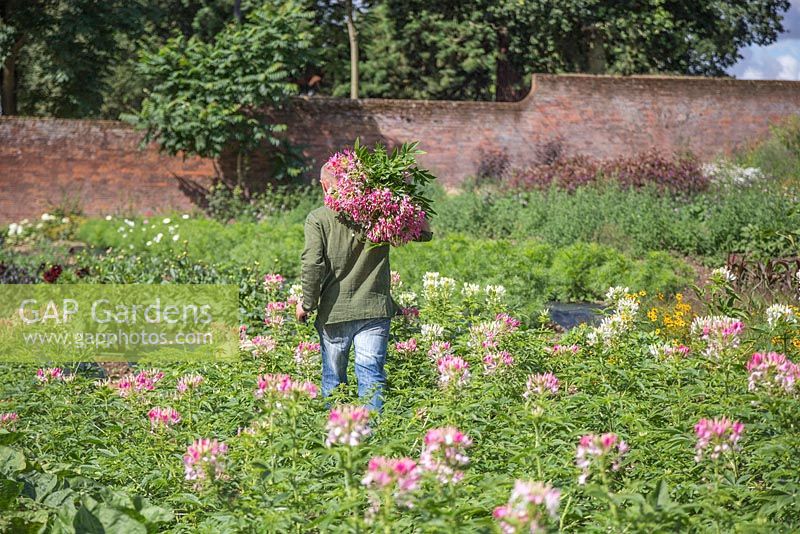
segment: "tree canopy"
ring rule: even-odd
[[[782,16],[791,3],[786,0],[484,0],[366,0],[353,2],[353,22],[357,33],[360,97],[505,100],[520,98],[529,88],[529,74],[578,72],[622,74],[659,73],[720,76],[739,59],[743,46],[773,43],[782,30]],[[161,46],[175,46],[178,42],[197,51],[227,37],[227,24],[256,12],[267,1],[257,0],[0,0],[0,61],[2,65],[3,113],[76,117],[116,117],[139,109],[152,80],[140,75],[136,65],[140,57],[150,58]],[[350,55],[346,19],[350,3],[345,0],[296,0],[292,3],[314,23],[308,47],[316,61],[289,66],[299,90],[344,97],[350,91]]]

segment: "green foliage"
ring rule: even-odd
[[[513,366],[488,374],[482,368],[483,350],[470,343],[470,327],[494,318],[484,296],[471,304],[456,291],[429,300],[419,282],[403,272],[404,287],[420,294],[420,315],[425,322],[440,321],[456,352],[468,361],[472,376],[462,388],[441,388],[418,324],[394,320],[386,367],[389,380],[384,414],[372,422],[373,436],[351,451],[323,446],[328,408],[322,399],[290,400],[276,411],[254,397],[256,376],[265,372],[286,372],[297,378],[317,380],[320,367],[299,368],[294,361],[294,347],[317,336],[312,326],[288,320],[282,328],[265,328],[258,315],[268,298],[285,298],[285,293],[267,296],[261,288],[261,276],[272,268],[264,266],[241,276],[245,307],[256,312],[246,319],[249,335],[271,335],[279,343],[274,351],[256,358],[246,351],[238,362],[162,365],[164,376],[153,390],[125,398],[95,381],[100,370],[94,365],[76,364],[68,368],[74,380],[37,384],[33,365],[1,365],[0,392],[6,409],[20,414],[15,429],[0,429],[0,528],[75,532],[250,532],[255,524],[277,530],[470,532],[496,529],[491,510],[506,502],[516,479],[547,481],[562,491],[553,530],[603,532],[794,531],[800,528],[797,494],[800,486],[795,460],[800,451],[797,398],[749,391],[743,363],[753,351],[773,350],[772,333],[761,316],[748,316],[746,335],[723,363],[703,358],[700,339],[684,340],[692,347],[688,357],[655,358],[648,347],[662,341],[647,318],[634,318],[633,327],[608,346],[588,343],[589,327],[579,327],[560,337],[547,329],[521,329],[496,339],[514,358]],[[418,458],[427,430],[453,424],[473,438],[463,481],[444,489],[428,474],[424,475],[411,509],[386,501],[376,523],[367,524],[368,494],[358,482],[347,489],[345,479],[360,481],[372,456]],[[619,470],[580,486],[574,453],[581,434],[615,432],[631,446]],[[745,423],[740,452],[723,454],[718,461],[695,462],[693,425],[701,418],[722,416]],[[185,478],[181,459],[187,445],[199,437],[216,438],[228,444],[224,477],[195,490]],[[522,397],[530,373],[554,372],[561,384],[557,396],[532,399]],[[153,406],[171,406],[179,411],[183,420],[173,428],[151,431],[146,412]],[[199,373],[205,379],[198,389],[178,396],[174,388],[184,373]],[[392,343],[414,336],[421,346],[414,354],[399,354]],[[579,354],[551,352],[552,343],[579,345]],[[345,387],[335,393],[336,401],[355,401],[353,388]],[[800,336],[797,325],[790,325],[789,336]]]
[[[312,30],[310,15],[295,2],[265,2],[262,7],[252,12],[244,24],[229,24],[210,44],[195,36],[188,38],[176,36],[156,52],[143,52],[139,73],[152,84],[138,114],[123,117],[145,132],[143,143],[155,141],[169,154],[185,153],[215,158],[220,156],[227,146],[233,145],[241,158],[260,146],[265,140],[277,146],[280,140],[275,136],[286,129],[285,125],[277,123],[266,115],[269,110],[281,106],[289,95],[296,94],[297,88],[293,80],[309,59]],[[239,179],[243,178],[245,162],[239,160],[237,170]]]
[[[488,99],[507,100],[522,97],[529,87],[528,75],[535,72],[582,72],[628,74],[664,72],[682,74],[721,75],[740,58],[739,50],[750,44],[766,44],[774,41],[782,30],[781,17],[790,4],[785,0],[764,0],[744,3],[725,0],[698,3],[687,0],[666,4],[660,0],[641,2],[586,2],[581,0],[536,2],[470,0],[437,2],[386,0],[366,16],[364,32],[369,35],[362,66],[364,89],[369,96],[412,98]]]
[[[423,193],[435,178],[428,170],[420,168],[417,163],[416,157],[426,153],[418,148],[419,142],[405,143],[395,148],[389,153],[384,145],[378,142],[372,150],[365,146],[360,144],[360,140],[356,139],[353,150],[367,179],[366,186],[371,189],[379,189],[388,188],[394,192],[407,195],[417,204],[421,206],[427,214],[435,215],[431,202]]]
[[[3,114],[16,114],[73,117],[92,117],[98,115],[107,87],[105,78],[111,65],[119,58],[119,40],[141,36],[140,23],[147,9],[141,2],[113,0],[98,3],[91,0],[26,0],[22,1],[10,0],[0,5],[0,64],[7,60],[14,64],[17,80],[14,90],[16,109],[8,104]]]
[[[791,255],[792,241],[784,236],[793,235],[800,221],[794,200],[798,185],[784,185],[773,179],[766,179],[752,184],[732,187],[715,187],[707,192],[684,199],[666,198],[651,190],[624,190],[611,184],[578,188],[573,194],[555,189],[511,195],[484,191],[466,192],[439,200],[437,204],[439,230],[466,233],[493,238],[537,238],[558,246],[565,246],[579,241],[596,242],[638,255],[650,251],[671,251],[682,255],[704,258],[715,265],[724,260],[729,251],[760,252],[760,247],[768,247],[771,252],[780,255]],[[761,235],[773,237],[760,242]]]

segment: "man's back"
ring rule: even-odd
[[[322,325],[355,320],[394,316],[397,310],[390,294],[389,244],[375,245],[367,242],[359,231],[349,227],[340,221],[336,213],[324,205],[308,214],[305,224],[305,246],[302,257],[303,302],[310,311],[318,301],[317,325]]]

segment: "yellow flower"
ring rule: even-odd
[[[652,308],[652,309],[648,311],[647,315],[649,319],[653,322],[655,322],[658,318],[658,312],[656,308]]]

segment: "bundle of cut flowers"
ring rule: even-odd
[[[418,142],[407,143],[389,153],[379,142],[372,151],[357,140],[352,149],[339,152],[330,157],[325,167],[336,178],[336,185],[325,195],[325,204],[339,214],[343,221],[360,229],[369,241],[378,244],[402,245],[420,237],[427,218],[435,214],[431,207],[431,201],[422,194],[423,187],[435,178],[429,171],[419,168],[415,157],[425,152],[417,149]]]

